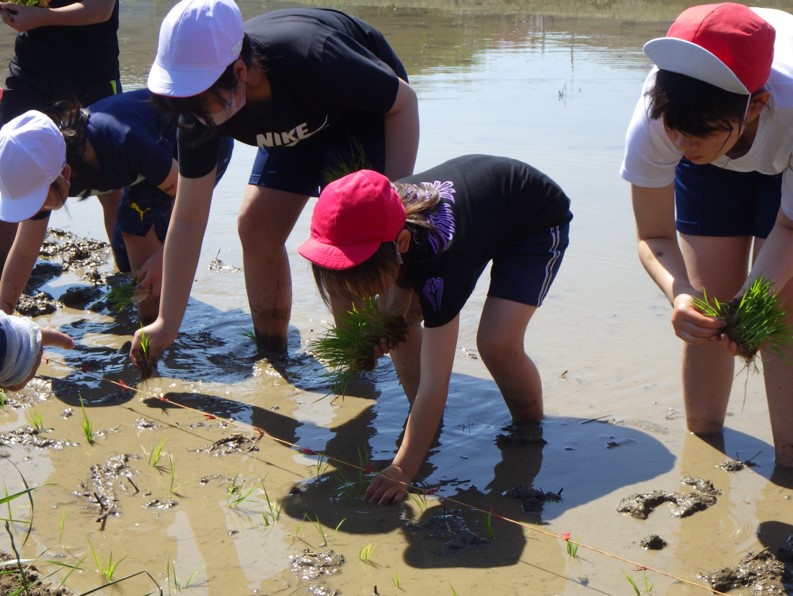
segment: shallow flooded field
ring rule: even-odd
[[[231,166],[216,191],[196,281],[179,338],[160,363],[158,376],[141,383],[125,355],[136,323],[128,310],[116,311],[107,302],[109,287],[118,283],[104,257],[97,277],[80,264],[44,282],[39,289],[68,304],[36,319],[72,334],[79,347],[71,352],[50,351],[38,378],[21,393],[6,393],[0,411],[0,475],[8,495],[36,487],[10,502],[0,534],[0,550],[32,560],[55,586],[62,582],[74,593],[131,594],[626,594],[791,593],[793,589],[793,472],[775,469],[761,374],[743,370],[736,379],[724,439],[711,444],[685,433],[679,369],[680,346],[669,324],[670,308],[637,262],[628,188],[618,175],[626,126],[649,65],[640,50],[645,40],[662,34],[684,3],[672,2],[365,2],[336,6],[370,21],[386,33],[407,66],[420,102],[422,134],[417,172],[463,153],[492,153],[520,158],[552,176],[574,201],[571,243],[555,285],[530,326],[525,343],[543,375],[546,418],[531,434],[511,432],[506,406],[475,350],[476,327],[487,284],[486,274],[462,314],[460,339],[443,427],[419,476],[416,492],[398,507],[366,505],[360,496],[369,476],[391,461],[399,442],[408,406],[387,358],[343,398],[329,396],[323,368],[306,350],[306,344],[326,330],[330,318],[295,247],[307,236],[311,202],[289,240],[295,290],[289,360],[285,372],[255,359],[235,219],[255,151],[237,144]],[[172,4],[136,0],[122,2],[122,57],[126,89],[142,86],[154,55],[159,21]],[[99,204],[91,199],[54,214],[52,226],[103,241]],[[240,4],[245,18],[285,4],[247,1]],[[0,45],[9,57],[14,36],[4,29]],[[78,300],[69,294],[94,285],[100,291]]]

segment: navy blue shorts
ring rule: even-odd
[[[676,227],[679,232],[690,235],[731,237],[736,236],[750,236],[766,238],[774,224],[780,205],[782,174],[767,175],[756,172],[735,172],[711,165],[697,165],[683,159],[676,168],[675,183]]]
[[[573,214],[569,212],[565,223],[541,232],[531,234],[515,239],[494,257],[492,261],[490,286],[488,292],[488,296],[539,307],[542,303],[556,276],[569,243],[569,224]]]
[[[122,272],[130,272],[130,265],[123,239],[122,233],[144,237],[153,226],[159,241],[164,242],[169,224],[173,202],[173,198],[153,184],[144,181],[125,188],[117,212],[117,217],[111,244],[118,269]],[[226,170],[231,158],[234,140],[226,136],[221,141],[218,152],[216,183],[221,179]]]
[[[368,169],[384,172],[385,164],[384,124],[382,114],[367,118],[348,134],[315,141],[304,141],[294,146],[288,147],[259,148],[249,179],[250,184],[302,195],[316,197],[322,188],[330,182],[354,171]]]

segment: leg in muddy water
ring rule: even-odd
[[[291,273],[285,243],[309,197],[249,184],[238,218],[238,229],[243,251],[243,259],[246,287],[258,348],[266,355],[282,355],[286,352],[288,328],[291,311],[292,294]]]
[[[498,298],[488,297],[485,302],[477,333],[477,346],[481,357],[499,388],[509,409],[515,423],[526,423],[540,420],[543,415],[543,401],[540,375],[535,365],[524,351],[524,334],[536,307]]]
[[[793,345],[789,344],[782,354],[778,354],[771,351],[762,353],[765,385],[771,426],[775,449],[775,460],[777,465],[787,468],[793,468]],[[793,303],[793,283],[788,283],[779,294],[783,309],[788,313],[786,320],[789,327],[793,326],[793,314],[790,314]]]

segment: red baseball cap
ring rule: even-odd
[[[315,264],[328,269],[338,270],[349,269],[362,263],[372,256],[382,243],[395,240],[405,224],[406,218],[404,205],[386,176],[371,170],[360,170],[328,184],[320,194],[312,215],[310,230],[310,238],[298,247],[298,253]]]
[[[644,52],[658,68],[692,77],[733,93],[748,95],[760,90],[769,78],[774,52],[775,30],[770,24],[751,9],[741,4],[727,2],[694,6],[682,11],[669,29],[666,37],[651,40],[644,45]]]

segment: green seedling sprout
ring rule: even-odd
[[[177,495],[178,497],[178,484],[176,480],[175,467],[175,463],[173,459],[170,454],[168,454],[169,462],[169,471],[170,483],[169,490],[170,494]]]
[[[489,511],[484,519],[489,539],[491,540],[495,540],[495,532],[493,524],[493,516],[492,511]]]
[[[577,558],[577,554],[580,543],[572,540],[566,540],[566,550],[568,555],[572,558]]]
[[[150,467],[157,468],[160,460],[162,456],[162,451],[167,439],[163,439],[151,452],[148,459],[148,463]]]
[[[80,407],[81,405],[82,418],[81,423],[82,429],[87,440],[90,445],[94,445],[94,441],[93,430],[92,425],[89,419],[84,405],[84,401],[81,395],[79,397]]]
[[[369,543],[359,551],[359,560],[371,564],[371,555],[373,551],[373,544]]]
[[[176,591],[180,591],[189,588],[193,580],[200,570],[200,568],[195,569],[190,575],[184,583],[178,578],[176,570],[176,561],[169,561],[168,563],[167,576],[173,587]]]
[[[407,325],[403,316],[387,315],[378,309],[376,299],[368,298],[363,300],[360,307],[353,306],[340,326],[331,326],[326,333],[309,344],[308,349],[316,358],[325,363],[329,371],[323,375],[329,383],[332,391],[339,395],[345,395],[347,386],[354,376],[360,372],[373,370],[376,364],[374,350],[383,338],[391,345],[397,345],[406,339]]]
[[[37,432],[41,432],[44,430],[43,423],[43,412],[37,409],[30,412],[30,421],[34,428]]]
[[[66,511],[64,510],[61,515],[59,522],[59,543],[63,544],[62,543],[63,539],[63,534],[65,526],[66,516]]]
[[[304,520],[310,521],[317,531],[319,535],[322,542],[321,546],[328,546],[328,542],[322,525],[317,515],[313,520],[307,513],[304,517]]]
[[[1,389],[0,390],[0,410],[5,410],[6,403],[5,394],[5,390]]]
[[[742,295],[728,302],[722,302],[703,291],[703,298],[694,297],[694,304],[704,315],[719,319],[724,323],[723,331],[738,345],[738,353],[743,359],[747,366],[752,365],[759,349],[769,350],[781,356],[785,347],[793,340],[793,333],[785,321],[786,314],[782,309],[769,281],[759,276]]]
[[[243,491],[243,484],[238,482],[239,475],[237,474],[233,479],[231,485],[228,490],[227,497],[227,506],[232,509],[237,509],[243,504],[251,500],[250,498],[256,487],[253,486]]]
[[[244,329],[242,329],[241,332],[242,336],[247,338],[254,342],[256,342],[256,335],[254,330]]]
[[[119,564],[126,558],[126,556],[114,562],[112,551],[110,552],[107,563],[103,564],[100,559],[98,554],[90,540],[90,538],[87,538],[88,543],[93,557],[96,564],[97,571],[100,573],[107,583],[111,583]]]
[[[262,515],[265,525],[268,526],[277,522],[280,517],[281,509],[280,503],[271,500],[266,488],[262,483],[262,488],[265,498],[266,511],[262,511]]]
[[[624,571],[622,571],[623,574],[633,590],[636,596],[648,595],[652,593],[653,587],[654,584],[649,582],[645,573],[644,578],[643,576],[644,584],[643,589],[640,589],[633,578]]]
[[[112,286],[106,296],[106,302],[112,311],[117,312],[123,311],[134,304],[135,287],[135,283],[123,283]]]

